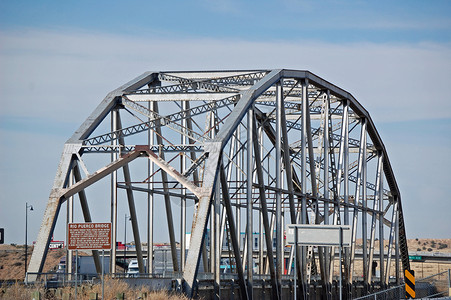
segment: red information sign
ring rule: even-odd
[[[111,223],[68,223],[68,250],[107,250],[111,249]]]

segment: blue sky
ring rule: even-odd
[[[450,1],[218,1],[0,1],[0,202],[2,207],[8,206],[8,210],[0,209],[0,227],[6,227],[6,242],[23,243],[24,202],[34,203],[35,209],[30,216],[30,241],[37,234],[64,143],[98,104],[108,92],[146,71],[155,70],[253,69],[270,68],[307,69],[348,91],[369,111],[386,146],[402,193],[408,237],[438,237],[451,238],[451,201],[448,190],[451,165],[451,7]],[[65,238],[59,230],[57,238]]]
[[[258,41],[263,40],[312,40],[342,43],[343,42],[423,42],[427,41],[444,42],[451,42],[450,19],[451,5],[449,1],[300,1],[293,0],[277,1],[236,1],[230,0],[220,1],[199,0],[195,1],[10,1],[2,1],[0,23],[3,29],[34,28],[57,30],[79,30],[138,36],[149,35],[166,38],[234,38]]]

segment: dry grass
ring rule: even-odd
[[[151,291],[144,286],[136,289],[131,288],[126,282],[117,279],[105,278],[104,289],[104,299],[116,299],[118,293],[124,293],[126,299],[140,299],[138,298],[145,299],[143,295],[147,294],[147,299],[158,300],[189,300],[186,296],[165,291]],[[74,287],[65,287],[60,289],[59,296],[57,296],[53,293],[49,293],[45,294],[45,289],[41,286],[29,286],[27,287],[22,284],[17,283],[1,290],[0,291],[0,299],[9,300],[27,300],[31,299],[32,293],[38,290],[41,294],[42,299],[47,299],[52,300],[61,299],[61,297],[64,293],[74,295],[75,293]],[[90,294],[93,293],[97,293],[100,300],[101,296],[101,283],[93,285],[84,285],[77,288],[77,299],[82,300],[89,300]]]
[[[31,285],[27,287],[25,287],[22,283],[16,282],[16,283],[12,285],[5,288],[1,288],[0,291],[0,299],[10,300],[14,299],[15,300],[27,300],[32,299],[31,297],[33,292],[38,291],[44,296],[45,290],[42,285]]]

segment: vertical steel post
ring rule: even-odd
[[[128,218],[127,214],[125,214],[124,219],[124,251],[123,249],[124,255],[124,265],[126,266],[126,256],[127,248],[126,243],[127,243],[126,241],[127,223],[126,224],[127,220],[127,216]],[[124,269],[124,273],[126,273],[126,268],[125,266]]]
[[[74,215],[73,211],[74,207],[73,202],[73,196],[71,196],[67,201],[67,224],[72,223]],[[73,270],[73,250],[67,250],[66,261],[66,271],[68,274],[72,274]],[[72,169],[69,173],[68,187],[70,187],[71,186],[73,182],[72,177]],[[66,224],[66,240],[68,244],[68,227]],[[73,275],[68,275],[68,278],[71,279]]]
[[[328,200],[330,196],[329,189],[330,180],[329,179],[329,146],[330,140],[329,142],[330,134],[329,130],[330,100],[330,92],[331,91],[327,90],[326,94],[324,118],[324,124],[325,122],[324,131],[323,145],[324,167],[324,198]],[[327,225],[329,224],[329,201],[324,201],[324,224]]]
[[[304,79],[302,82],[302,108],[301,115],[302,113],[301,122],[301,191],[303,194],[301,198],[301,207],[300,218],[301,224],[307,224],[307,200],[306,196],[307,192],[307,150],[306,150],[308,135],[308,118],[307,116],[309,108],[308,89],[308,80]],[[300,271],[303,289],[304,291],[307,283],[306,279],[307,267],[307,252],[305,246],[301,246],[300,257],[301,266]]]
[[[339,299],[342,300],[342,272],[343,268],[342,267],[342,258],[343,240],[343,229],[340,225],[339,232],[339,272]]]
[[[101,266],[102,272],[101,270],[102,274],[101,280],[102,282],[102,299],[106,299],[104,297],[104,261],[105,251],[103,248],[102,253],[102,268]]]
[[[28,204],[26,201],[26,207],[25,212],[26,210],[25,227],[25,278],[27,282],[27,265],[28,247],[27,237],[28,219]]]
[[[368,232],[367,217],[368,212],[367,210],[368,206],[367,195],[367,149],[366,144],[363,150],[362,154],[364,158],[362,162],[362,234],[363,260],[363,276],[364,286],[368,283],[367,279],[368,275],[368,261],[367,250],[368,252],[367,243]],[[365,131],[364,138],[365,144],[367,139],[367,134]],[[365,118],[365,124],[368,122]],[[366,293],[366,286],[365,291]]]
[[[220,232],[221,228],[220,217],[221,216],[220,203],[221,196],[220,191],[220,177],[218,176],[216,180],[213,205],[212,213],[211,215],[213,223],[212,224],[213,229],[211,233],[212,238],[210,242],[212,243],[214,251],[210,252],[212,264],[211,270],[214,274],[214,299],[220,300],[220,263],[221,255]],[[211,116],[211,135],[213,139],[216,134],[216,117],[214,111],[212,111]]]
[[[77,295],[78,279],[78,250],[76,250],[75,268],[75,300],[77,300]]]
[[[264,218],[262,209],[260,209],[259,214],[259,271],[260,275],[264,274],[264,235],[264,222],[263,218]],[[254,139],[254,144],[256,148],[259,148],[259,153],[262,153],[264,149],[263,144],[263,126],[258,126],[258,138]],[[256,171],[259,167],[261,171],[263,162],[255,155],[254,159],[256,162]],[[257,173],[257,180],[258,184],[262,184],[259,179],[258,170]],[[268,249],[267,251],[267,258],[270,255]],[[256,127],[256,123],[254,117],[254,127]],[[261,176],[262,182],[263,180],[263,176]],[[259,201],[261,204],[261,196]],[[253,129],[256,130],[256,128]],[[267,219],[267,214],[266,217]]]
[[[329,186],[330,182],[329,177],[329,145],[330,141],[329,140],[330,136],[329,129],[329,125],[330,103],[330,92],[331,91],[327,90],[327,97],[325,105],[324,122],[325,122],[324,131],[324,137],[323,142],[324,140],[323,148],[324,154],[323,152],[324,160],[324,191],[323,191],[325,199],[329,199],[330,195],[329,190]],[[325,201],[324,206],[324,224],[327,225],[329,224],[329,201]]]
[[[330,194],[329,187],[330,183],[329,170],[329,164],[330,156],[329,152],[330,138],[329,126],[330,110],[330,90],[326,90],[326,99],[324,117],[325,126],[324,127],[324,136],[323,143],[324,159],[324,197],[326,200],[324,203],[324,224],[327,225],[329,224],[329,219],[330,211],[329,204]],[[328,298],[329,289],[328,282],[330,270],[330,247],[324,247],[325,267],[325,274],[324,274],[326,289],[327,296]]]
[[[283,237],[284,235],[282,234],[281,244],[282,254],[281,260],[282,262],[282,274],[285,274],[286,269],[285,260],[285,250],[284,252],[285,246],[285,242]],[[286,228],[285,227],[284,225],[285,223],[285,210],[283,204],[282,207],[282,220],[281,225],[282,223],[282,229]],[[283,187],[283,184],[282,185]]]
[[[294,259],[294,271],[293,269],[294,277],[294,300],[297,300],[297,270],[296,255],[298,243],[298,227],[296,226],[294,227],[295,233],[295,244],[294,242],[295,251],[293,251]],[[291,269],[291,264],[289,268]]]
[[[383,175],[383,163],[382,163],[381,170],[380,182],[378,191],[379,195],[379,243],[380,253],[379,257],[380,265],[380,283],[382,287],[384,283],[384,222],[383,224],[384,218],[384,201],[383,178],[382,173]],[[386,158],[382,157],[382,162]]]
[[[214,259],[215,255],[215,244],[214,239],[216,227],[215,218],[216,210],[215,201],[213,195],[213,201],[210,201],[210,220],[209,224],[210,228],[207,237],[207,241],[209,241],[209,249],[210,247],[209,256],[209,272],[213,273],[213,277],[214,275],[215,263]],[[214,129],[213,129],[215,117],[213,111],[209,111],[206,123],[206,131],[209,132],[209,136],[212,140],[214,137]]]
[[[117,172],[116,170],[111,173],[111,212],[112,234],[111,238],[112,242],[112,247],[110,255],[110,273],[114,275],[116,272],[116,253],[117,231]],[[118,160],[118,139],[117,134],[114,133],[113,136],[114,137],[112,141],[113,151],[111,155],[111,162]],[[111,131],[114,132],[118,129],[117,119],[118,113],[117,109],[113,109],[111,112]]]
[[[345,99],[343,105],[344,105],[343,109],[345,110],[346,118],[344,119],[345,123],[341,125],[346,127],[345,128],[343,156],[343,186],[344,208],[344,225],[350,225],[349,214],[349,183],[348,179],[349,171],[349,100]],[[350,270],[350,261],[349,248],[345,246],[344,253],[344,259],[342,263],[344,264],[344,271],[346,283],[348,285],[351,283],[350,280],[351,275],[349,274]]]
[[[220,242],[220,217],[221,213],[220,208],[220,186],[219,182],[220,180],[219,175],[215,186],[215,190],[214,207],[215,205],[214,214],[215,229],[214,234],[214,240],[210,242],[215,243],[214,247],[215,251],[213,254],[214,267],[212,270],[214,273],[214,299],[221,299],[220,290],[220,274],[221,254],[221,250],[222,250]]]
[[[275,158],[276,195],[276,262],[277,272],[276,270],[278,284],[279,294],[281,294],[282,275],[283,273],[283,262],[282,235],[283,227],[282,222],[281,189],[281,146],[282,132],[281,134],[282,126],[282,115],[281,117],[282,112],[283,98],[282,82],[280,80],[276,85],[276,125]]]
[[[396,284],[399,285],[400,285],[400,274],[399,253],[399,208],[396,212],[396,216],[395,233],[395,256],[396,280]],[[399,201],[399,198],[397,197],[396,196],[395,201]]]
[[[151,274],[152,277],[153,271],[153,250],[154,216],[154,194],[152,193],[154,186],[154,178],[149,179],[154,172],[154,163],[149,158],[147,167],[148,171],[148,176],[149,180],[147,185],[150,192],[147,193],[148,206],[147,209],[147,243],[148,247],[147,252],[147,261],[146,265],[147,269],[147,273]],[[150,148],[154,143],[154,137],[153,132],[149,127],[148,134],[148,142]],[[150,111],[153,106],[149,100],[148,105]],[[148,120],[150,121],[150,116]]]
[[[246,231],[247,235],[247,268],[248,290],[249,299],[253,299],[253,203],[252,194],[253,172],[253,167],[254,163],[253,158],[253,127],[254,123],[253,120],[254,116],[253,111],[253,106],[248,110],[247,127],[247,191],[246,195],[247,203],[247,207],[246,211],[247,221]]]
[[[181,203],[181,209],[180,214],[181,212],[180,225],[180,248],[181,254],[180,256],[181,260],[180,267],[180,271],[183,272],[186,258],[185,259],[186,253],[186,189],[182,187],[181,194],[182,192]],[[186,156],[183,152],[180,157],[180,170],[183,175],[186,167]],[[181,134],[181,141],[182,145],[186,145],[188,141],[186,135]],[[184,129],[187,128],[187,119],[183,117],[182,122],[182,126]],[[187,101],[182,101],[181,103],[183,112],[187,109],[187,104],[186,106]]]
[[[243,256],[244,254],[244,243],[242,243],[241,238],[241,208],[240,197],[236,197],[236,229],[236,233],[238,241],[238,246],[243,249]],[[238,182],[242,182],[242,175],[240,171],[239,170],[242,166],[243,159],[242,157],[243,153],[243,149],[241,149],[239,154],[237,155],[237,159],[236,164],[237,162],[236,173],[236,181]],[[238,152],[240,148],[241,138],[241,125],[238,125],[236,132],[237,137],[236,141],[237,145],[236,148]],[[237,184],[237,190],[239,187],[237,182]]]
[[[264,253],[263,230],[263,220],[262,213],[263,212],[259,211],[259,231],[258,235],[259,237],[258,242],[259,240],[258,247],[258,263],[259,265],[258,272],[260,275],[264,274]]]

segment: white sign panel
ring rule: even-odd
[[[327,225],[305,224],[289,224],[286,231],[287,243],[291,244],[295,244],[295,233],[297,229],[297,244],[305,246],[340,246],[340,228],[342,228],[342,247],[351,247],[351,234],[350,225]]]
[[[54,241],[52,240],[49,245],[49,249],[52,250],[60,249],[64,249],[64,241]]]

